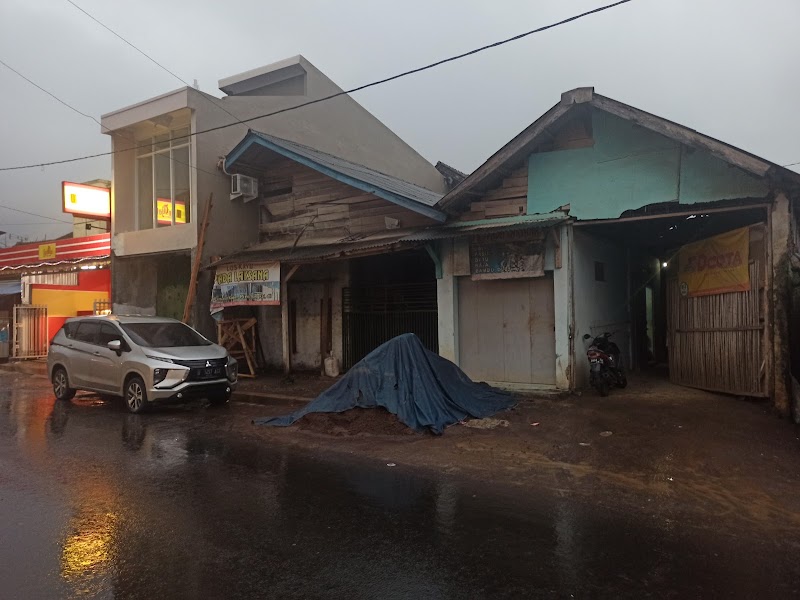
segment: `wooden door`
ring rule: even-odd
[[[727,293],[696,297],[681,297],[677,277],[667,280],[667,314],[670,380],[677,384],[738,395],[762,397],[767,395],[764,344],[763,266],[761,260],[750,260],[750,291]]]
[[[458,284],[459,304],[459,362],[462,369],[474,380],[495,382],[555,385],[555,324],[552,275],[539,278],[478,281],[460,277]]]

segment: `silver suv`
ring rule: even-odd
[[[213,404],[226,404],[236,386],[238,375],[237,361],[224,348],[211,342],[190,327],[176,320],[155,317],[113,316],[93,316],[68,319],[52,340],[48,355],[48,370],[56,398],[60,400],[70,400],[78,389],[124,397],[128,410],[138,414],[152,403],[205,397]]]

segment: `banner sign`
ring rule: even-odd
[[[533,240],[498,242],[486,242],[474,240],[470,242],[470,266],[471,278],[475,280],[540,277],[544,275],[544,258],[545,246],[542,238]]]
[[[681,295],[690,297],[730,292],[750,291],[749,260],[749,227],[744,227],[697,242],[685,245],[679,251],[679,271],[678,275]]]
[[[172,224],[172,201],[168,199],[157,198],[157,222],[160,224]],[[175,223],[186,223],[186,213],[185,202],[179,201],[175,201]]]
[[[102,219],[110,219],[111,215],[110,196],[110,189],[63,181],[62,186],[62,211],[83,217],[92,217]]]
[[[211,312],[215,313],[226,307],[239,306],[280,305],[280,263],[273,263],[254,263],[225,265],[217,268],[212,291],[211,304]]]

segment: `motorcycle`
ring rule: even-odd
[[[609,339],[613,333],[608,332],[593,338],[589,333],[583,336],[584,340],[593,339],[587,351],[587,355],[590,365],[590,383],[602,397],[608,396],[611,386],[626,388],[627,380],[621,360],[621,355],[619,347]]]

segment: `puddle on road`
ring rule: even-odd
[[[704,533],[659,516],[658,510],[638,511],[608,495],[598,482],[597,497],[591,501],[540,490],[504,492],[487,480],[481,486],[448,477],[422,477],[401,464],[391,469],[381,460],[373,466],[322,456],[314,459],[237,436],[232,424],[234,413],[210,413],[200,407],[130,416],[121,405],[88,396],[60,404],[45,392],[0,390],[0,447],[20,492],[50,498],[37,508],[44,519],[56,501],[67,510],[68,518],[37,533],[41,545],[21,557],[0,549],[0,564],[17,572],[13,580],[22,586],[34,581],[50,596],[139,597],[412,598],[575,596],[659,595],[749,597],[791,593],[789,574],[799,573],[793,563],[775,570],[775,552],[758,552],[757,542],[744,536],[737,542],[712,530]],[[0,522],[36,528],[36,523],[14,524],[14,506],[0,506]]]

